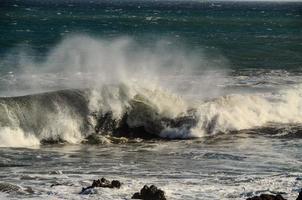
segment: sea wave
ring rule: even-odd
[[[97,135],[133,138],[179,138],[183,139],[201,137],[221,133],[257,128],[262,128],[271,123],[282,124],[302,123],[302,91],[301,87],[283,91],[268,97],[260,94],[252,94],[243,95],[237,94],[222,96],[208,101],[191,102],[160,88],[151,88],[135,85],[120,84],[105,86],[97,89],[75,90],[65,90],[18,97],[6,97],[0,99],[0,127],[0,147],[25,147],[38,145],[45,142],[66,142],[75,144],[83,142],[90,135]]]
[[[20,58],[11,56],[1,62],[1,65],[9,65],[12,58],[17,66],[11,66],[20,71],[10,72],[9,79],[3,87],[8,90],[12,89],[18,93],[0,98],[0,147],[20,147],[37,146],[41,144],[64,142],[75,144],[81,143],[95,137],[89,136],[105,136],[133,138],[155,138],[180,139],[197,138],[215,134],[263,127],[269,124],[290,124],[302,122],[302,87],[298,84],[289,85],[287,89],[269,91],[263,94],[248,91],[226,94],[217,85],[223,85],[227,62],[222,56],[216,55],[214,60],[202,53],[182,49],[168,48],[166,41],[156,42],[155,46],[147,48],[128,38],[123,38],[110,41],[93,38],[86,36],[69,36],[52,49],[44,60],[29,59],[23,51]],[[214,73],[210,73],[215,66],[221,68]],[[30,88],[30,95],[22,95]]]

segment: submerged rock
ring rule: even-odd
[[[287,200],[283,198],[280,194],[276,195],[264,194],[259,195],[261,196],[256,196],[246,199],[249,200]]]
[[[136,199],[151,200],[166,200],[165,194],[162,190],[157,188],[156,186],[152,185],[149,188],[146,184],[141,190],[140,192],[135,193],[132,197],[132,199]]]
[[[110,188],[115,188],[119,189],[121,186],[121,182],[117,180],[112,180],[111,182],[108,180],[104,178],[100,178],[102,179],[94,180],[93,181],[92,185],[85,188],[82,188],[82,192],[81,190],[80,194],[92,194],[93,188],[97,187]]]

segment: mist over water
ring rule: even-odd
[[[184,93],[190,91],[199,91],[201,95],[203,90],[213,93],[218,93],[214,87],[222,81],[228,72],[228,65],[227,60],[220,55],[216,55],[214,59],[199,50],[189,50],[180,46],[170,45],[169,41],[165,40],[155,41],[153,47],[145,47],[128,37],[125,37],[111,40],[107,40],[84,35],[70,35],[64,39],[52,48],[44,59],[40,60],[35,59],[35,55],[27,55],[27,52],[21,49],[15,58],[7,56],[2,62],[1,66],[10,65],[14,65],[14,71],[9,72],[7,78],[1,80],[7,87],[8,92],[15,92],[14,96],[27,90],[32,93],[50,90],[64,89],[69,88],[83,88],[100,87],[104,84],[116,84],[136,81],[138,82],[151,82],[173,90],[178,90],[184,87],[185,79],[172,79],[176,76],[181,76],[189,78],[195,75],[203,77],[198,80],[202,83],[193,85],[177,92]],[[211,77],[215,78],[215,84],[212,84]],[[5,87],[1,92],[5,95]]]

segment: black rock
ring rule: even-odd
[[[118,188],[118,190],[121,186],[121,182],[117,180],[114,180],[110,182],[110,181],[104,178],[100,178],[102,179],[94,180],[93,181],[92,185],[85,188],[82,188],[82,192],[81,190],[80,194],[86,194],[88,190],[90,190],[96,187],[111,188]]]
[[[246,199],[249,200],[287,200],[285,199],[280,195],[278,193],[278,195],[262,194],[260,196],[256,196]]]
[[[117,180],[112,180],[111,184],[112,188],[120,188],[121,186],[121,182]]]
[[[121,186],[121,182],[117,180],[114,180],[110,182],[110,181],[104,178],[103,177],[100,181],[100,179],[96,180],[93,181],[92,186],[93,187],[97,187],[112,188],[120,188]]]
[[[148,196],[149,194],[150,193],[151,193],[150,189],[147,185],[143,185],[145,186],[140,190],[140,194],[143,196]]]
[[[151,185],[149,188],[146,184],[141,190],[140,192],[135,193],[132,197],[132,199],[136,199],[151,200],[166,200],[165,194],[164,191],[161,190],[156,187],[157,186]]]
[[[97,180],[93,180],[93,182],[91,186],[92,187],[100,187],[101,183],[99,179]]]
[[[142,197],[140,193],[138,192],[137,192],[133,194],[132,199],[142,199]]]
[[[296,200],[302,200],[302,190],[301,190]]]
[[[79,194],[85,195],[92,194],[92,189],[95,187],[89,186],[85,188],[82,188],[81,192]]]

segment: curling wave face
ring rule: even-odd
[[[47,142],[57,142],[80,143],[84,141],[92,135],[134,138],[187,138],[202,137],[207,135],[256,128],[262,128],[270,123],[285,124],[302,123],[302,91],[300,87],[282,91],[273,95],[249,94],[241,94],[222,96],[208,101],[191,102],[158,87],[144,87],[137,84],[120,84],[116,85],[105,85],[99,89],[81,90],[66,90],[16,97],[4,97],[0,99],[0,129],[1,147],[24,147],[35,146]]]

